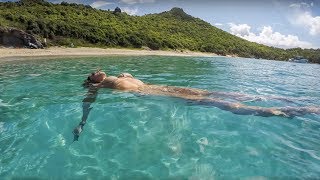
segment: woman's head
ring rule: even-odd
[[[88,76],[87,80],[91,82],[92,83],[99,83],[103,81],[106,77],[106,73],[105,73],[100,70],[97,71]]]
[[[84,86],[89,86],[90,84],[99,83],[103,81],[107,76],[106,77],[106,73],[105,73],[100,70],[97,71],[92,73],[91,73],[84,82],[83,85]]]

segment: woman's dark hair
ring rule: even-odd
[[[101,71],[100,67],[98,70],[97,68],[97,71],[91,73],[83,83],[82,86],[86,88],[90,87],[90,85],[95,84],[93,83],[97,83],[92,80],[91,79],[90,77]]]
[[[94,72],[93,72],[87,77],[86,81],[85,79],[82,85],[83,87],[87,88],[92,84],[94,83],[91,79],[90,77],[96,73]]]

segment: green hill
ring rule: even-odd
[[[268,59],[286,60],[297,55],[303,56],[316,63],[320,63],[320,50],[295,48],[286,50],[267,46],[251,42],[235,36],[215,27],[200,19],[192,17],[179,8],[174,8],[169,11],[157,14],[152,14],[141,16],[132,16],[119,12],[100,10],[95,9],[87,5],[68,3],[54,4],[41,0],[22,0],[18,2],[10,2],[0,3],[0,26],[5,27],[16,27],[36,36],[41,39],[47,37],[49,45],[69,45],[72,43],[76,46],[126,47],[129,48],[139,48],[146,46],[154,50],[161,49],[170,49],[199,51],[216,53],[222,55],[237,55],[243,57],[250,57]]]

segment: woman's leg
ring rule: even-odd
[[[313,113],[320,114],[320,108],[316,107],[270,107],[272,108],[253,106],[249,106],[239,103],[228,102],[220,99],[210,98],[202,98],[197,100],[200,104],[209,105],[214,106],[220,109],[229,111],[235,114],[247,115],[251,115],[267,117],[272,116],[281,116],[288,117],[301,116],[307,114]]]

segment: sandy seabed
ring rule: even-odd
[[[75,48],[53,47],[43,49],[28,49],[6,48],[0,48],[0,60],[17,60],[22,58],[31,57],[53,57],[76,56],[107,56],[111,55],[130,56],[142,56],[146,55],[167,56],[190,56],[209,57],[218,56],[213,53],[207,53],[187,51],[179,52],[181,51],[169,51],[155,50],[157,51],[151,50],[135,50],[127,49],[105,48],[107,49],[101,48],[95,48],[85,47]]]

